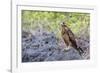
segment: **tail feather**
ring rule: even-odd
[[[82,55],[82,53],[84,53],[83,49],[79,47],[78,50],[80,55]]]

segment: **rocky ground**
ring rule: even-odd
[[[52,33],[46,31],[46,32],[44,31],[40,32],[40,30],[35,31],[37,32],[30,32],[22,31],[22,62],[34,62],[49,61],[57,61],[72,60],[79,60],[88,59],[90,58],[89,51],[89,42],[86,41],[79,38],[80,39],[77,39],[78,44],[84,51],[84,53],[80,56],[78,52],[73,48],[71,48],[67,50],[64,49],[62,45],[62,48],[60,44],[59,46],[60,42],[59,44],[58,41],[54,33],[50,32]]]

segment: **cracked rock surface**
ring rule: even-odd
[[[40,31],[35,32],[35,35],[31,33],[24,31],[22,31],[22,62],[35,62],[50,61],[57,61],[72,60],[80,60],[84,59],[84,57],[80,56],[78,52],[73,48],[67,49],[69,50],[64,50],[64,48],[60,47],[59,47],[57,38],[56,37],[54,33],[50,32],[45,32],[45,31],[41,33],[40,32]],[[87,58],[85,56],[86,60]]]

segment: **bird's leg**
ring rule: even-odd
[[[69,46],[67,47],[68,51],[71,47]]]
[[[67,48],[69,49],[73,47],[70,46],[72,45],[69,41],[69,44]]]
[[[63,51],[67,52],[70,48],[70,46],[67,46],[66,49],[65,47]]]
[[[67,46],[67,47],[63,49],[66,50],[67,50],[71,47]]]

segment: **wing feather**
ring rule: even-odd
[[[70,41],[71,41],[73,47],[76,48],[77,48],[77,46],[74,34],[73,33],[69,28],[66,28],[67,31],[66,32],[68,33]]]

